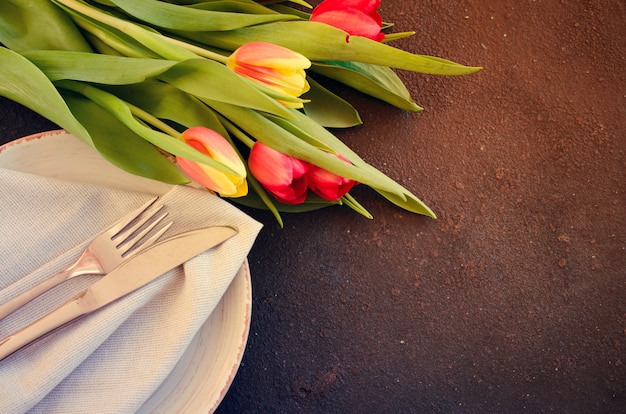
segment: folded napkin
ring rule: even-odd
[[[130,413],[138,410],[170,373],[201,326],[208,318],[242,265],[262,226],[225,201],[203,190],[177,186],[161,197],[174,223],[164,238],[190,229],[215,225],[233,225],[240,233],[221,245],[200,255],[120,300],[60,328],[0,361],[0,413]],[[72,182],[4,169],[0,169],[0,216],[3,222],[0,237],[0,304],[5,302],[73,263],[93,237],[148,200],[154,195]],[[72,279],[57,287],[0,321],[0,339],[23,327],[62,304],[97,280],[98,276],[89,275]]]

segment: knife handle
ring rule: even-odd
[[[24,328],[17,332],[12,334],[4,339],[0,340],[0,361],[6,357],[44,335],[86,313],[84,301],[85,297],[85,291],[68,302]]]
[[[72,275],[67,271],[63,271],[59,273],[26,291],[22,293],[8,302],[0,305],[0,319],[2,319],[27,303],[68,279]]]

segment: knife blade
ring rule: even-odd
[[[19,331],[0,341],[0,360],[53,330],[81,316],[94,311],[136,290],[154,280],[165,273],[197,255],[218,245],[237,234],[237,229],[229,226],[216,226],[191,231],[170,237],[150,247],[143,252],[131,258],[69,301],[63,305]]]

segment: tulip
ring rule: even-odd
[[[237,74],[261,84],[284,95],[297,97],[311,89],[307,81],[305,70],[311,66],[311,62],[304,56],[289,49],[274,44],[262,42],[251,42],[241,46],[228,57],[226,65]],[[280,101],[284,106],[295,108],[303,107],[302,103]]]
[[[356,183],[355,181],[339,176],[326,170],[311,164],[309,167],[307,175],[308,175],[309,187],[314,193],[327,200],[334,201],[341,199],[345,194],[349,192]],[[344,161],[349,162],[344,156],[337,154],[337,157]]]
[[[307,174],[308,167],[305,162],[279,152],[257,141],[253,146],[249,155],[248,164],[251,173],[261,184],[264,188],[276,198],[280,202],[286,204],[299,204],[304,202],[307,196],[307,187],[308,183]]]
[[[186,174],[193,180],[209,189],[214,191],[225,197],[238,197],[245,196],[248,191],[245,165],[237,153],[228,141],[215,131],[204,127],[194,127],[182,132],[181,139],[189,146],[223,164],[239,174],[234,175],[223,172],[213,167],[177,156],[177,162]]]
[[[327,24],[343,30],[351,35],[356,35],[366,37],[378,41],[382,41],[385,36],[381,31],[382,25],[382,20],[378,12],[380,5],[380,0],[324,0],[313,10],[310,20]]]

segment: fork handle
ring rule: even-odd
[[[68,279],[71,275],[70,271],[65,270],[47,279],[16,297],[1,305],[0,306],[0,319],[4,318],[25,304]]]
[[[87,313],[88,309],[85,306],[85,291],[68,302],[46,315],[19,331],[9,336],[4,339],[0,340],[0,361],[6,357],[44,335],[61,326]]]

